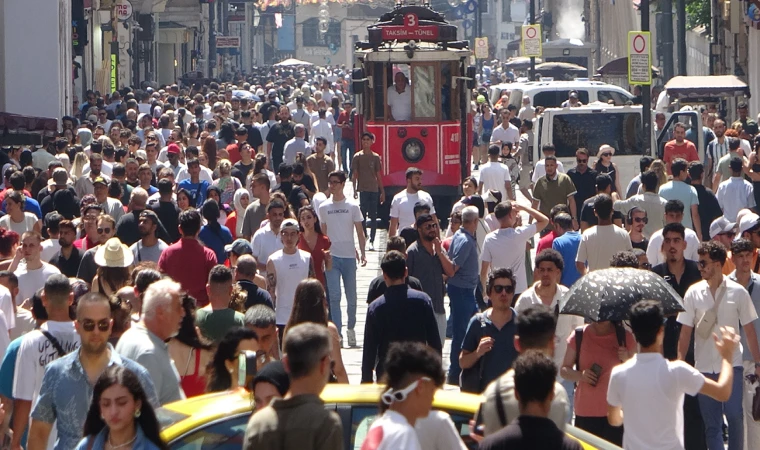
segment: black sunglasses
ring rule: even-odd
[[[612,156],[612,153],[606,152],[604,153],[603,153],[600,155],[604,157],[608,157]]]
[[[500,294],[503,292],[510,294],[514,293],[514,286],[510,285],[493,285],[492,289],[495,293]]]
[[[111,228],[110,227],[108,228],[97,228],[97,233],[100,234],[106,233],[107,234],[111,232]]]
[[[89,319],[85,319],[78,322],[82,325],[82,327],[86,332],[90,332],[94,331],[96,326],[100,332],[105,332],[109,331],[110,325],[110,319],[103,319],[97,322],[93,320]]]
[[[580,164],[586,164],[588,161],[588,159],[576,159],[577,163]]]
[[[704,260],[701,260],[697,261],[698,266],[702,269],[706,268],[706,266],[712,261]]]
[[[649,223],[648,222],[648,217],[637,217],[633,218],[633,220],[634,222],[639,223],[643,222],[645,224]]]

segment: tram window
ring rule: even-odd
[[[435,118],[437,109],[436,94],[436,79],[435,66],[418,65],[413,67],[413,79],[412,84],[414,100],[414,115],[417,119],[424,118]]]
[[[459,120],[459,112],[457,108],[459,104],[457,98],[456,82],[452,77],[458,72],[459,62],[441,62],[441,102],[442,120]]]
[[[637,111],[627,113],[587,114],[564,114],[554,116],[551,141],[556,147],[557,158],[573,157],[577,148],[597,149],[604,144],[609,144],[616,149],[616,155],[635,155],[642,154],[641,115]]]
[[[374,98],[374,119],[380,121],[384,120],[385,114],[386,93],[383,82],[384,78],[385,68],[383,63],[378,62],[372,64],[373,85],[371,87]]]

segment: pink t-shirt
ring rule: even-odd
[[[588,369],[595,363],[602,367],[602,372],[595,387],[585,382],[577,383],[574,402],[576,416],[587,417],[607,417],[607,391],[611,374],[613,367],[622,363],[618,357],[618,346],[617,337],[615,332],[602,336],[597,335],[587,324],[584,328],[580,354],[580,371]],[[626,349],[636,349],[636,343],[632,333],[626,330]],[[568,339],[568,347],[576,349],[575,336],[574,330]]]

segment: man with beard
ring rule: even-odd
[[[411,167],[406,170],[406,179],[407,187],[393,197],[390,209],[390,223],[388,232],[388,236],[395,236],[399,230],[414,224],[415,220],[413,211],[414,205],[421,201],[431,206],[430,213],[437,222],[436,213],[432,197],[426,191],[422,190],[422,170],[415,167]]]
[[[115,232],[123,244],[130,246],[140,240],[143,236],[139,228],[139,221],[141,214],[147,210],[148,193],[142,188],[135,188],[132,193],[129,205],[129,212],[121,217],[117,224]],[[170,240],[169,236],[162,223],[154,213],[157,228],[155,233],[157,237],[165,242]]]
[[[102,177],[101,170],[103,162],[102,154],[97,153],[92,153],[89,158],[90,173],[85,176],[80,177],[77,181],[74,186],[77,196],[80,198],[87,194],[94,194],[95,192],[94,181],[100,177]],[[106,182],[111,181],[106,178]]]
[[[123,357],[132,359],[147,369],[154,383],[160,405],[184,399],[185,395],[180,384],[179,374],[169,353],[166,341],[177,335],[180,326],[185,313],[182,303],[183,290],[179,283],[166,278],[155,282],[149,286],[145,292],[142,309],[143,317],[139,323],[135,324],[123,334],[116,347],[116,351]]]
[[[63,220],[58,224],[59,232],[58,241],[60,245],[60,249],[55,254],[49,261],[52,265],[56,266],[66,277],[71,278],[76,277],[82,256],[79,250],[73,244],[76,239],[77,233],[76,227],[70,220]]]
[[[290,120],[290,111],[285,105],[279,108],[279,118],[280,122],[272,125],[266,137],[267,143],[267,159],[271,162],[273,170],[277,170],[283,161],[285,143],[295,137],[295,130],[294,125]]]
[[[720,119],[716,119],[714,122],[713,129],[716,138],[707,145],[706,152],[706,167],[705,180],[708,181],[713,179],[713,175],[717,172],[717,162],[730,151],[728,147],[729,139],[725,137],[726,125],[724,121]]]
[[[665,225],[662,232],[663,237],[661,250],[665,257],[665,262],[656,265],[651,269],[666,280],[682,298],[686,292],[693,284],[702,281],[697,262],[685,258],[684,253],[686,249],[685,228],[680,222],[673,222]],[[704,425],[696,396],[687,396],[684,401],[684,432],[686,448],[695,449],[706,449],[704,430]],[[670,316],[665,325],[665,333],[663,343],[663,354],[665,358],[672,360],[677,359],[677,348],[681,327],[674,316]],[[694,362],[693,345],[690,345],[684,361],[693,366]]]
[[[438,224],[430,214],[422,214],[417,218],[416,227],[420,238],[407,248],[407,263],[408,275],[419,279],[422,286],[422,291],[429,295],[431,300],[439,331],[441,342],[445,342],[446,318],[444,306],[444,293],[443,276],[454,274],[453,264],[442,247],[440,236],[440,230]]]
[[[48,439],[54,424],[58,435],[55,449],[74,449],[81,438],[81,434],[93,394],[93,381],[110,366],[117,365],[125,367],[136,374],[149,401],[154,408],[160,406],[153,383],[147,370],[137,363],[127,358],[122,358],[108,342],[113,323],[109,301],[105,296],[95,293],[89,293],[80,298],[77,305],[75,327],[81,341],[80,348],[53,362],[46,368],[38,400],[33,409],[27,449],[41,450],[47,448]]]
[[[143,210],[134,214],[139,214],[138,227],[138,231],[141,239],[130,246],[130,250],[133,252],[135,260],[138,264],[143,261],[147,261],[158,262],[162,253],[168,246],[164,240],[158,238],[157,232],[161,224],[159,219],[155,212],[148,210]]]

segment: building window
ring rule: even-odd
[[[511,5],[511,0],[502,0],[502,22],[512,22]]]
[[[332,49],[337,49],[341,47],[341,24],[338,20],[331,19],[327,33],[319,33],[319,18],[311,18],[303,21],[303,46],[316,47],[329,47]]]

